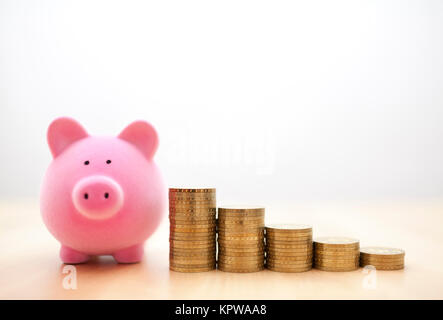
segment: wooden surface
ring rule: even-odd
[[[431,299],[443,299],[443,231],[443,201],[438,201],[367,204],[330,204],[267,208],[266,217],[267,222],[289,222],[312,223],[314,227],[314,236],[338,235],[359,237],[362,245],[388,245],[406,249],[406,269],[401,271],[377,271],[375,287],[364,286],[367,275],[362,269],[353,272],[332,273],[315,270],[298,274],[290,274],[265,271],[249,274],[235,274],[218,271],[194,274],[172,273],[168,268],[168,222],[165,218],[161,227],[147,243],[143,262],[131,265],[118,265],[109,257],[100,257],[87,264],[76,266],[77,276],[77,290],[64,290],[62,283],[66,274],[62,273],[64,266],[58,258],[58,244],[47,231],[40,218],[38,201],[11,201],[0,203],[0,299],[247,299]]]

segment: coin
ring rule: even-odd
[[[323,237],[314,239],[315,246],[322,247],[336,247],[334,248],[343,247],[349,247],[353,246],[355,247],[359,247],[359,240],[353,238],[341,237]]]
[[[362,255],[363,256],[368,255],[366,256],[387,257],[402,257],[405,255],[405,251],[401,249],[385,247],[365,247],[360,249],[360,251]]]
[[[224,241],[253,241],[257,242],[258,241],[262,242],[264,239],[264,237],[260,236],[221,236],[219,235],[218,239]]]
[[[220,246],[219,244],[218,250],[219,248],[219,252],[223,252],[224,254],[229,255],[245,254],[257,254],[264,253],[265,251],[264,247],[260,246],[252,247],[254,246],[248,247],[250,248],[238,247],[230,247]]]
[[[351,265],[351,266],[340,267],[322,266],[314,265],[315,268],[319,270],[325,271],[338,272],[346,272],[353,271],[358,269],[358,266]]]
[[[170,256],[170,260],[172,264],[177,265],[177,264],[186,265],[200,265],[211,264],[215,264],[216,258],[215,254],[214,256],[204,257],[188,257],[174,256]]]
[[[216,255],[216,250],[206,251],[195,250],[188,252],[182,250],[172,249],[174,250],[170,250],[170,256],[179,257],[187,257],[191,258],[196,257],[211,257],[215,255]]]
[[[268,242],[291,242],[304,241],[308,241],[312,242],[312,235],[304,235],[295,237],[277,236],[266,234],[266,238]]]
[[[216,253],[216,252],[215,244],[213,247],[203,248],[180,248],[170,247],[170,254],[180,256],[206,256],[211,255]]]
[[[232,226],[245,226],[249,227],[260,226],[264,226],[264,219],[256,220],[234,220],[220,219],[219,217],[218,221],[218,225],[221,226],[223,226],[227,228],[229,228]]]
[[[392,270],[399,270],[404,269],[404,264],[392,265],[382,265],[366,264],[360,265],[363,267],[364,267],[368,265],[371,265],[375,267],[377,271],[378,270],[385,270],[387,271]]]
[[[215,241],[190,241],[174,240],[170,240],[170,247],[175,248],[190,248],[194,249],[209,248],[216,248]]]
[[[203,233],[203,235],[199,236],[195,236],[195,233],[188,233],[189,236],[185,235],[183,235],[171,234],[169,238],[171,240],[193,241],[214,241],[214,243],[216,238],[214,233],[213,235]]]
[[[265,209],[264,207],[260,206],[255,206],[239,205],[235,205],[233,206],[223,206],[219,207],[219,212],[225,213],[226,212],[236,212],[247,213],[251,212],[254,213],[259,212],[264,213]]]
[[[312,265],[310,265],[299,267],[278,266],[273,265],[266,265],[266,268],[272,271],[278,272],[293,273],[305,272],[310,270],[312,269]]]
[[[312,264],[312,256],[311,258],[307,258],[300,260],[287,260],[275,259],[267,258],[266,261],[268,264],[279,265],[303,265]]]
[[[194,221],[173,220],[172,220],[170,220],[170,226],[197,226],[214,227],[216,226],[215,221],[208,220]]]
[[[304,224],[270,224],[265,226],[268,233],[290,233],[307,232],[311,232],[312,234],[312,226]]]
[[[234,221],[238,221],[251,222],[252,223],[264,221],[264,214],[259,216],[251,215],[239,215],[237,214],[233,216],[226,216],[222,214],[218,219],[219,221],[220,222]]]
[[[248,268],[242,268],[234,267],[223,265],[218,265],[218,269],[221,271],[225,272],[238,273],[250,273],[262,271],[264,268],[264,266]]]
[[[215,193],[217,189],[213,188],[169,188],[169,193],[186,193],[184,194],[191,193]]]
[[[273,253],[267,252],[267,258],[282,260],[296,260],[310,258],[311,258],[311,261],[313,257],[313,253],[312,252],[308,252],[300,253],[297,255],[289,255],[291,256],[286,255],[282,255],[279,253],[275,254]]]
[[[170,231],[183,232],[195,233],[214,232],[216,231],[216,227],[214,226],[208,226],[202,225],[204,226],[199,225],[185,226],[177,225],[173,225],[171,226],[170,227]]]
[[[189,194],[169,193],[169,200],[184,201],[203,200],[203,201],[207,200],[209,201],[216,200],[216,196],[215,193],[211,194],[199,194],[193,193],[195,194]]]

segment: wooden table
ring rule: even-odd
[[[0,299],[7,299],[377,299],[443,299],[443,200],[439,201],[384,203],[311,204],[284,206],[267,206],[266,222],[290,222],[311,223],[314,227],[314,236],[338,235],[359,237],[362,246],[385,245],[400,247],[406,250],[406,269],[399,271],[376,271],[375,277],[362,269],[353,272],[333,273],[314,270],[305,273],[291,274],[266,271],[248,274],[236,274],[217,271],[193,274],[171,272],[168,268],[168,222],[165,218],[160,228],[146,244],[144,260],[139,264],[119,265],[110,257],[97,258],[87,264],[76,266],[77,289],[64,289],[63,279],[73,273],[63,274],[64,265],[58,258],[58,244],[45,228],[39,214],[38,200],[0,202]],[[373,278],[368,287],[368,275]]]

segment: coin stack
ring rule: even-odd
[[[270,225],[266,226],[266,267],[270,270],[280,272],[304,272],[310,270],[312,267],[313,252],[312,233],[312,227],[308,225],[294,224],[285,224],[281,225]]]
[[[322,237],[314,240],[314,264],[315,268],[325,271],[352,271],[358,269],[359,265],[359,240],[350,238],[340,237]]]
[[[187,189],[169,188],[169,195],[170,242],[170,270],[182,272],[200,272],[213,270],[216,266],[216,190],[212,188],[206,189]]]
[[[366,247],[360,249],[360,265],[363,267],[368,265],[372,265],[378,270],[399,270],[404,268],[404,263],[405,251],[401,249],[392,248],[384,247]]]
[[[222,207],[218,209],[218,267],[221,271],[230,272],[256,272],[264,269],[264,219],[265,209],[262,207],[251,207],[238,206],[234,207]]]

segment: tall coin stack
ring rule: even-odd
[[[405,251],[401,249],[392,248],[384,247],[366,247],[360,249],[360,265],[363,267],[368,265],[372,265],[378,270],[399,270],[404,268],[404,263]]]
[[[312,267],[313,253],[312,230],[312,226],[297,224],[284,224],[282,225],[270,225],[266,226],[266,267],[270,270],[280,272],[304,272],[310,270]]]
[[[256,272],[264,269],[264,219],[265,209],[262,207],[222,207],[218,209],[218,267],[221,271],[230,272]]]
[[[170,242],[170,270],[182,272],[201,272],[213,270],[216,266],[216,190],[212,188],[206,189],[189,189],[169,188],[169,195]]]
[[[350,238],[340,237],[322,237],[314,240],[314,264],[315,268],[325,271],[352,271],[359,268],[359,257],[360,253],[359,244],[359,240]]]

